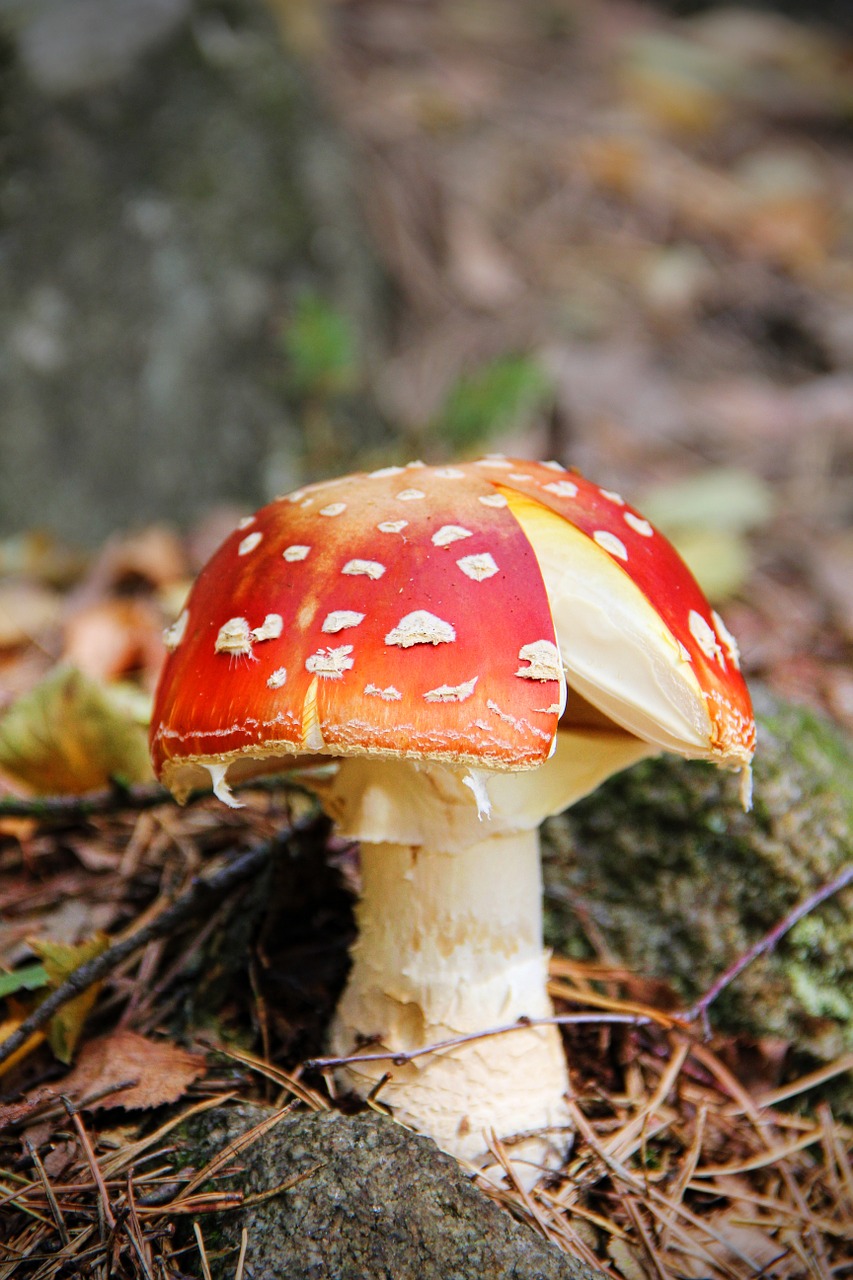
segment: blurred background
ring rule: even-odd
[[[60,657],[106,679],[157,672],[161,623],[175,614],[186,582],[236,516],[309,479],[419,456],[430,462],[492,450],[558,458],[627,495],[674,539],[740,639],[749,673],[853,727],[853,8],[848,4],[703,5],[612,0],[0,0],[0,684],[0,707]]]

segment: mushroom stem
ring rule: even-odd
[[[542,941],[539,842],[536,830],[493,835],[460,851],[386,843],[362,844],[363,891],[358,910],[359,934],[349,981],[338,1008],[330,1042],[335,1054],[348,1054],[367,1038],[392,1052],[401,1052],[519,1018],[547,1016],[553,1011],[546,991],[547,958]],[[391,1073],[378,1098],[392,1107],[396,1118],[430,1135],[454,1156],[480,1164],[488,1159],[488,1136],[493,1130],[501,1140],[548,1129],[509,1147],[511,1158],[535,1167],[558,1165],[568,1147],[566,1094],[569,1087],[564,1053],[557,1028],[548,1026],[472,1043],[397,1065],[390,1062],[353,1064],[342,1070],[342,1083],[366,1096],[387,1071]]]

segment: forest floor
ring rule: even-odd
[[[357,158],[357,190],[394,300],[390,333],[361,352],[358,376],[396,436],[386,461],[493,450],[556,458],[625,493],[674,539],[741,644],[745,674],[853,729],[853,46],[835,34],[765,13],[725,9],[678,19],[642,3],[547,0],[315,5],[274,0],[285,42],[302,57]],[[266,1097],[265,1076],[307,1105],[329,1105],[328,1080],[300,1065],[322,1050],[322,1034],[345,972],[355,871],[352,851],[312,823],[310,803],[297,789],[255,789],[237,814],[204,797],[179,811],[150,779],[144,728],[162,655],[162,628],[177,616],[190,579],[242,513],[221,509],[185,535],[160,526],[124,533],[85,555],[36,529],[0,543],[0,1000],[0,1041],[37,1022],[42,1001],[83,964],[91,978],[0,1065],[0,1276],[176,1276],[199,1265],[172,1250],[171,1223],[222,1204],[193,1174],[175,1175],[169,1136],[183,1114],[225,1097]],[[800,1111],[801,1096],[852,1065],[847,1059],[799,1079],[779,1079],[780,1045],[699,1038],[634,975],[556,958],[552,978],[559,1009],[638,1014],[649,1022],[624,1031],[602,1024],[596,1050],[607,1069],[575,1104],[579,1141],[563,1178],[499,1194],[516,1216],[617,1280],[847,1277],[853,1216],[852,1131],[823,1104]],[[328,865],[295,855],[286,915],[269,916],[256,894],[279,839],[296,825],[295,850],[324,845]],[[334,393],[305,418],[307,454],[344,458]],[[247,948],[246,919],[259,931]]]

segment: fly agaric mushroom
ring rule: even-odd
[[[270,504],[240,525],[200,574],[184,612],[166,636],[171,650],[158,687],[150,741],[157,772],[180,798],[210,775],[217,796],[234,804],[228,783],[281,758],[335,760],[338,767],[315,787],[342,834],[361,840],[363,886],[351,975],[336,1014],[330,1042],[338,1055],[385,1049],[395,1055],[501,1023],[550,1014],[542,933],[538,826],[616,771],[663,749],[742,770],[747,801],[755,727],[734,641],[669,543],[622,498],[555,464],[493,458],[450,467],[394,467],[308,487]],[[567,1071],[557,1028],[538,1025],[397,1064],[353,1061],[344,1075],[364,1095],[390,1070],[381,1095],[397,1116],[461,1158],[483,1162],[489,1134],[529,1136],[511,1148],[514,1158],[552,1166],[568,1148]]]

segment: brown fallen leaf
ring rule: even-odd
[[[0,585],[0,648],[12,648],[28,643],[59,623],[61,612],[60,598],[56,592],[32,583],[20,582],[11,582]]]
[[[168,1041],[154,1041],[130,1030],[119,1029],[108,1035],[96,1038],[84,1046],[74,1070],[61,1082],[61,1090],[83,1102],[89,1096],[98,1095],[88,1109],[119,1107],[129,1110],[155,1107],[177,1100],[195,1080],[205,1073],[206,1067],[204,1056],[187,1051]],[[127,1088],[117,1089],[129,1081],[136,1082]]]
[[[80,609],[70,617],[65,628],[63,660],[94,679],[112,680],[138,670],[157,672],[163,659],[162,620],[159,609],[148,599],[131,597],[100,600]]]
[[[0,1132],[4,1129],[21,1123],[37,1112],[46,1104],[55,1100],[56,1095],[54,1089],[40,1088],[18,1101],[0,1104]]]
[[[43,1166],[47,1175],[50,1179],[59,1179],[66,1171],[79,1157],[79,1145],[73,1141],[58,1142],[51,1150],[46,1153],[43,1159]]]
[[[744,198],[742,227],[740,232],[741,248],[747,252],[770,260],[792,269],[807,269],[824,261],[838,232],[831,196],[830,181],[811,149],[789,146],[764,146],[741,158],[733,173]]]
[[[114,536],[104,545],[77,592],[79,602],[93,603],[115,588],[143,585],[160,589],[188,574],[187,564],[181,541],[174,529],[163,525],[153,525],[132,533]]]
[[[771,1274],[775,1280],[790,1280],[803,1275],[800,1259],[786,1247],[786,1241],[777,1237],[774,1222],[768,1221],[768,1230],[763,1229],[757,1217],[758,1213],[747,1185],[742,1200],[732,1199],[727,1207],[709,1216],[708,1223],[717,1236],[706,1244],[707,1253],[730,1265],[738,1258],[749,1258],[757,1274]],[[707,1273],[707,1263],[701,1273],[703,1280]]]

